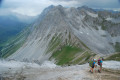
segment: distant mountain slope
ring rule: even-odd
[[[29,24],[32,22],[33,22],[34,18],[34,17],[26,17],[26,18],[23,16],[16,14],[18,15],[0,15],[0,42],[1,44],[4,40],[5,41],[12,36],[16,35],[18,33]],[[28,19],[32,19],[33,18],[33,20],[30,20]],[[20,17],[22,18],[19,18]],[[27,20],[29,21],[26,21]]]
[[[103,9],[93,9],[96,11],[106,11],[114,13],[120,13],[120,11],[109,10]]]
[[[15,18],[13,17],[4,16],[0,16],[0,41],[5,41],[9,38],[7,37],[10,37],[16,34],[22,30],[25,26],[26,24],[19,21]]]
[[[16,14],[4,15],[0,14],[0,55],[1,53],[2,48],[6,45],[4,44],[8,42],[5,41],[7,41],[11,38],[17,36],[18,33],[19,35],[19,31],[20,32],[26,27],[30,25],[36,18],[36,17],[29,16],[19,15],[21,14]]]
[[[119,13],[113,14],[111,12],[103,11],[97,12],[92,9],[87,7],[71,8],[65,8],[60,5],[58,6],[51,6],[45,9],[41,14],[34,24],[30,27],[29,34],[22,47],[15,52],[15,53],[8,57],[9,59],[13,59],[23,61],[23,60],[34,61],[38,61],[42,62],[49,59],[50,60],[54,60],[57,64],[61,65],[66,64],[80,64],[88,61],[88,60],[91,56],[95,56],[95,52],[97,54],[104,55],[111,54],[115,52],[116,52],[116,47],[117,43],[120,43],[120,26],[119,19],[120,15]],[[117,22],[112,20],[117,18]],[[9,51],[8,53],[4,53],[5,55],[9,54]],[[4,49],[3,52],[5,51]]]

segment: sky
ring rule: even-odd
[[[25,15],[30,16],[35,16],[40,14],[43,10],[45,8],[51,5],[61,5],[65,7],[79,7],[85,5],[91,8],[99,8],[106,9],[119,10],[120,12],[120,0],[0,0],[0,15],[6,15],[14,13]]]

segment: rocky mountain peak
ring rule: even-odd
[[[119,25],[120,25],[119,23],[115,24],[102,17],[98,15],[99,13],[94,12],[94,10],[90,8],[86,7],[72,8],[65,8],[59,5],[60,6],[50,6],[43,11],[36,22],[34,23],[32,27],[33,29],[30,33],[27,39],[21,48],[17,50],[14,54],[9,57],[10,58],[18,59],[19,60],[23,60],[24,58],[31,59],[37,59],[41,61],[43,61],[50,58],[55,52],[58,52],[63,49],[71,48],[73,49],[74,48],[81,51],[87,51],[91,56],[90,52],[95,52],[93,53],[104,55],[113,53],[117,50],[115,48],[116,42],[120,42],[120,36],[118,36],[119,32]],[[114,32],[113,30],[118,30],[118,31]],[[21,56],[23,55],[30,55],[28,56]]]

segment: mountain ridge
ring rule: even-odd
[[[15,53],[8,57],[8,58],[13,59],[22,60],[27,59],[32,61],[33,60],[38,60],[42,62],[46,60],[49,60],[49,58],[54,59],[59,63],[64,64],[70,63],[74,57],[75,55],[79,55],[85,51],[87,50],[86,55],[87,56],[82,55],[86,62],[91,56],[96,53],[102,55],[111,54],[115,52],[114,46],[116,42],[120,42],[119,39],[119,30],[114,33],[113,31],[113,36],[115,36],[115,38],[111,36],[111,30],[109,27],[113,25],[117,27],[112,29],[119,29],[119,23],[115,23],[118,25],[114,25],[114,22],[110,22],[110,21],[106,19],[110,17],[111,16],[106,17],[101,15],[105,14],[104,12],[100,13],[92,11],[92,9],[87,9],[83,7],[82,8],[65,8],[59,5],[60,6],[51,6],[45,9],[43,12],[36,21],[36,22],[32,24],[31,28],[32,30],[28,36],[27,40],[25,40],[25,42],[22,47],[15,52]],[[70,62],[69,60],[65,62],[59,61],[60,57],[66,56],[63,54],[68,54],[65,52],[68,52],[70,53]],[[74,50],[78,49],[79,48],[78,52],[69,52],[69,50],[70,49]],[[110,23],[113,24],[108,27],[105,27]],[[77,61],[77,62],[82,60],[80,57]],[[112,14],[107,13],[112,16]],[[85,9],[83,12],[83,8]],[[54,53],[55,55],[52,54]],[[114,43],[113,41],[114,39]]]

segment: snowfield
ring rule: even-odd
[[[42,65],[39,65],[35,63],[17,62],[19,61],[0,61],[0,73],[1,77],[9,77],[9,80],[18,80],[18,78],[22,78],[23,79],[24,77],[24,80],[95,80],[93,75],[89,72],[89,68],[90,70],[88,63],[87,64],[79,65],[69,66],[63,67],[55,65],[54,63],[49,61],[45,61]],[[104,61],[103,66],[104,68],[108,68],[120,70],[120,62],[114,61]]]

